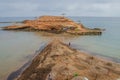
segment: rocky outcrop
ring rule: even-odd
[[[98,29],[90,29],[86,28],[83,24],[79,24],[73,21],[72,20],[62,16],[42,16],[34,20],[27,20],[23,21],[23,24],[19,24],[18,26],[18,24],[10,26],[7,26],[2,29],[7,30],[18,30],[33,31],[45,31],[49,32],[58,33],[64,32],[74,34],[84,35],[84,33],[88,32],[87,35],[95,33],[101,34],[102,30],[97,28]]]
[[[65,44],[62,42],[58,40],[54,40],[45,47],[33,60],[31,64],[16,80],[118,80],[116,79],[120,78],[120,64],[115,63],[101,59],[85,53],[79,51],[70,47],[72,45]]]

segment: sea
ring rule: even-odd
[[[37,50],[38,50],[46,44],[51,40],[56,37],[58,37],[63,38],[66,43],[70,42],[72,47],[78,49],[87,53],[93,54],[93,55],[107,58],[115,61],[116,62],[120,63],[120,18],[118,17],[67,17],[70,18],[76,22],[82,23],[85,26],[89,28],[98,28],[105,29],[105,30],[102,34],[102,35],[84,36],[71,36],[66,35],[60,36],[59,34],[53,35],[48,33],[40,32],[34,32],[16,31],[5,31],[1,29],[1,27],[17,24],[15,23],[3,23],[6,22],[12,22],[21,21],[29,19],[36,19],[33,17],[0,17],[0,80],[4,80],[7,79],[8,75],[13,72],[20,68],[23,65],[31,59],[32,59]]]

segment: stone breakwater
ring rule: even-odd
[[[84,53],[70,47],[71,46],[70,44],[66,44],[58,40],[55,40],[51,42],[33,59],[33,60],[31,64],[27,69],[23,71],[24,72],[15,79],[16,80],[119,80],[120,76],[120,64],[109,61],[93,56],[89,54]]]
[[[85,35],[100,35],[102,34],[102,30],[98,28],[90,29],[86,27],[81,23],[77,23],[73,21],[72,20],[62,16],[42,16],[38,18],[37,18],[34,20],[27,20],[23,21],[23,22],[22,24],[18,24],[16,23],[15,25],[11,25],[9,26],[3,27],[3,30],[16,30],[31,31],[43,31],[55,33],[62,33],[64,32],[72,34]]]

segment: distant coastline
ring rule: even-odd
[[[14,21],[12,22],[0,22],[1,23],[22,23],[22,21]]]

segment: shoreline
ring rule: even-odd
[[[81,49],[77,49],[80,50],[82,52],[92,55],[99,58],[104,59],[108,61],[111,61],[116,63],[120,63],[120,59],[119,58],[111,57],[107,55],[98,54],[97,52],[93,53],[95,52],[90,52],[90,51],[83,49],[84,50]]]
[[[13,80],[19,76],[31,63],[31,60],[30,60],[27,62],[18,69],[15,71],[11,72],[8,76],[6,80]]]
[[[105,62],[112,62],[112,63],[117,63],[113,61],[109,61],[107,58],[101,57],[98,54],[97,56],[94,55],[90,53],[85,53],[84,51],[83,53],[87,54],[88,55],[94,56],[95,58],[105,61]],[[24,68],[25,66],[24,65],[19,69],[16,72],[18,71],[18,73],[15,73],[18,74],[20,69],[21,70],[21,68]],[[11,73],[11,76],[14,76],[14,74]],[[34,59],[40,54],[37,54],[36,56]],[[16,75],[16,77],[20,76],[20,75]],[[7,80],[13,80],[9,78]],[[27,67],[28,68],[30,65]],[[27,63],[25,65],[27,65]],[[81,50],[80,51],[81,52]],[[23,75],[21,74],[21,75]],[[19,80],[19,79],[18,79]],[[21,80],[21,79],[20,79]],[[33,80],[34,80],[34,79]],[[43,80],[44,80],[44,79]]]
[[[23,67],[21,67],[16,70],[12,72],[8,75],[7,80],[12,80],[18,77],[18,75],[19,77],[21,73],[22,75],[22,73],[31,63],[32,59],[31,59],[23,65],[21,66]],[[83,52],[94,56],[101,59],[108,61],[112,61],[112,62],[120,64],[120,59],[112,58],[114,57],[109,57],[104,55],[100,55],[93,53],[88,53],[88,51],[86,52],[87,51],[83,51]],[[36,54],[36,56],[37,56],[37,55]]]
[[[21,66],[23,67],[21,67],[15,71],[13,71],[12,74],[11,72],[7,78],[7,80],[14,80],[12,79],[19,77],[17,76],[21,76],[20,75],[31,63],[32,59],[29,59],[31,60],[27,62],[23,65]],[[112,58],[114,57],[109,57],[104,55],[100,55],[93,53],[88,53],[88,51],[86,52],[87,51],[83,51],[83,52],[94,56],[101,59],[108,61],[110,61],[120,64],[120,59]],[[36,56],[37,56],[37,55],[36,54]]]
[[[33,55],[29,57],[29,61],[28,61],[19,68],[16,70],[12,72],[7,76],[6,80],[13,80],[22,74],[23,71],[31,64],[33,59],[40,53],[45,46],[46,43],[43,43],[45,44],[41,44],[43,45],[37,50],[36,51]]]

